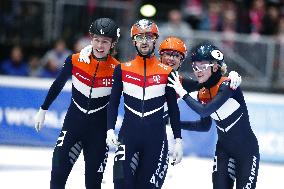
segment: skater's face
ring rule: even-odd
[[[142,33],[144,34],[139,34],[134,37],[133,41],[134,45],[136,45],[138,51],[143,55],[148,55],[153,51],[156,40],[156,36],[154,34],[150,33]]]
[[[160,53],[161,63],[162,61],[162,63],[171,67],[175,70],[179,70],[178,69],[180,66],[181,60],[182,62],[183,55],[177,51],[167,50],[165,50]]]
[[[112,39],[108,37],[98,35],[94,35],[92,40],[93,52],[95,56],[95,57],[99,58],[103,58],[107,56],[109,54],[110,50],[114,45],[112,42]]]
[[[199,83],[203,83],[207,81],[210,77],[212,75],[212,71],[215,72],[218,70],[218,65],[216,64],[212,64],[211,62],[207,61],[197,61],[193,63],[192,66],[194,73]],[[212,68],[214,69],[211,69]]]

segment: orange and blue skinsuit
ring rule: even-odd
[[[119,99],[123,91],[125,113],[122,125],[119,134],[118,139],[121,144],[116,153],[114,163],[114,188],[117,189],[161,188],[168,168],[168,150],[165,126],[163,119],[165,101],[167,101],[173,134],[175,138],[181,138],[181,132],[179,122],[180,116],[176,98],[176,92],[167,86],[169,76],[172,70],[169,66],[164,65],[157,60],[155,56],[148,57],[148,58],[137,55],[135,59],[117,66],[114,72],[113,79],[114,81],[108,108],[108,129],[114,129],[118,112]]]
[[[71,102],[64,120],[62,129],[53,153],[50,189],[64,189],[68,176],[82,149],[83,150],[85,165],[85,184],[87,189],[100,188],[107,157],[108,148],[106,144],[107,118],[107,108],[111,91],[112,83],[112,77],[115,67],[120,63],[110,55],[104,60],[96,60],[93,56],[89,65],[78,61],[80,54],[74,54],[67,58],[61,72],[53,83],[41,108],[47,110],[63,88],[67,80],[72,76],[72,95]]]

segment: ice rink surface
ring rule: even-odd
[[[52,148],[38,148],[7,146],[0,146],[0,189],[49,189],[50,172],[52,153]],[[211,159],[191,157],[185,157],[181,163],[175,166],[170,166],[163,189],[181,189],[185,188],[198,189],[207,189],[212,188],[211,181],[211,172],[213,163]],[[261,163],[259,173],[257,185],[257,189],[280,188],[284,188],[284,181],[283,177],[284,173],[284,165],[278,164]],[[79,189],[84,188],[84,162],[81,154],[68,179],[66,189]],[[102,188],[105,189],[113,189],[112,176],[113,153],[110,153],[104,177]]]

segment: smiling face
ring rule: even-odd
[[[166,50],[168,51],[164,51],[160,53],[161,62],[166,65],[170,66],[171,67],[175,70],[179,70],[178,69],[180,66],[181,60],[183,59],[183,55],[180,53],[176,51]]]
[[[114,45],[112,42],[112,39],[108,37],[98,35],[94,35],[92,41],[93,50],[93,54],[98,58],[103,58],[105,57],[109,54],[110,50]]]
[[[210,77],[212,74],[211,67],[213,67],[213,72],[216,72],[218,70],[218,66],[215,62],[215,65],[208,61],[197,61],[192,64],[192,65],[194,72],[195,75],[199,83],[203,83],[207,81]]]

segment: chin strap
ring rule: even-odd
[[[183,60],[185,59],[181,60],[178,67],[175,71],[178,71],[179,70],[181,66],[183,61],[185,61]]]

